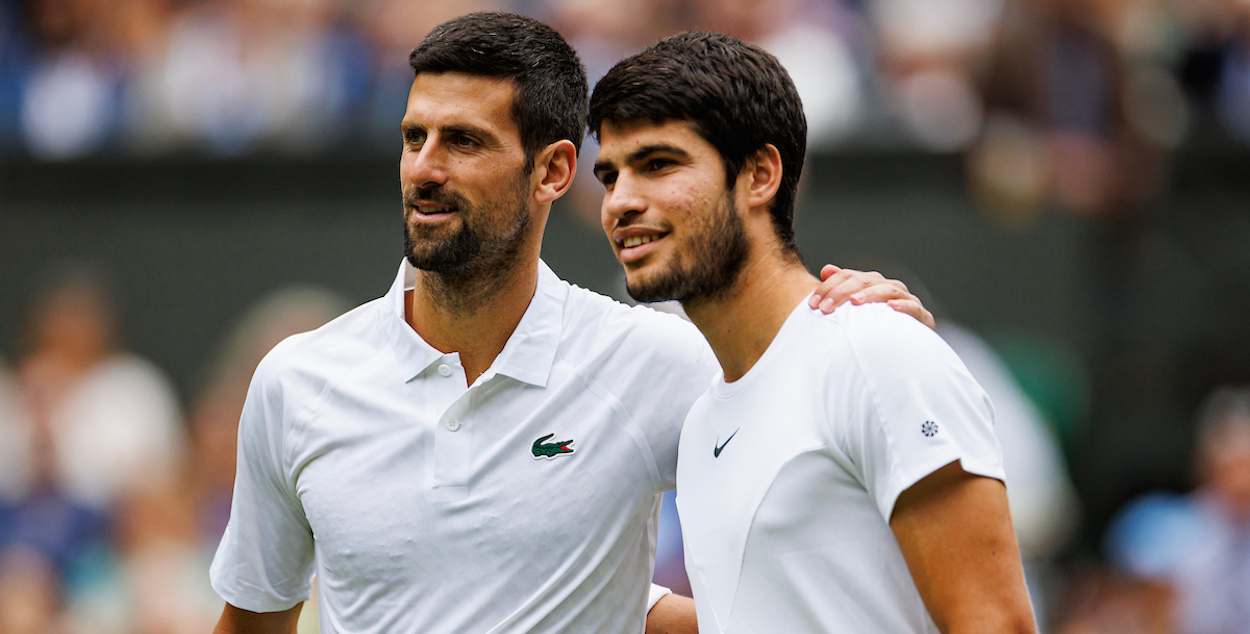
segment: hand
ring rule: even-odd
[[[836,307],[849,300],[854,305],[884,301],[895,310],[911,316],[930,328],[935,329],[935,319],[915,295],[911,294],[906,285],[900,281],[886,278],[878,272],[863,272],[827,264],[821,269],[820,276],[823,281],[809,299],[809,305],[827,314],[831,313]]]

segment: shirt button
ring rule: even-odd
[[[439,374],[444,377],[448,377],[452,374],[452,370],[449,366],[445,364],[441,364],[437,369]]]
[[[446,422],[446,426],[448,430],[454,432],[461,428],[461,423],[455,419],[451,419]]]

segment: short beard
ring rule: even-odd
[[[525,188],[529,179],[519,177],[505,198],[487,202],[475,209],[460,194],[445,192],[439,187],[413,189],[404,193],[404,252],[407,260],[414,268],[465,282],[484,281],[498,277],[516,262],[530,226],[530,217]],[[460,227],[451,235],[436,241],[417,241],[407,218],[408,209],[415,213],[416,200],[424,200],[442,204],[463,215]],[[504,225],[501,231],[489,233],[482,230],[482,224],[499,221]]]
[[[635,284],[627,283],[627,291],[638,302],[654,302],[672,300],[688,303],[722,298],[730,292],[744,267],[751,247],[742,218],[735,213],[731,194],[727,191],[715,213],[693,230],[699,238],[689,253],[692,262],[684,262],[680,259],[669,268],[649,280]]]

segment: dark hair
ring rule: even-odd
[[[781,183],[770,207],[773,225],[784,249],[798,256],[793,227],[794,204],[806,148],[807,125],[799,95],[787,71],[774,56],[758,47],[726,35],[702,32],[689,32],[671,36],[616,64],[596,85],[590,103],[590,130],[597,140],[603,124],[650,120],[658,124],[670,120],[684,120],[719,152],[725,169],[726,187],[732,187],[749,156],[771,143],[779,150],[783,169]]]
[[[586,129],[588,84],[584,67],[572,47],[552,27],[525,16],[500,12],[478,12],[455,18],[435,27],[410,54],[409,63],[415,74],[453,72],[509,79],[515,84],[511,115],[519,130],[521,142],[529,165],[539,150],[556,141],[569,139],[579,151]]]

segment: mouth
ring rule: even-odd
[[[651,232],[634,232],[626,236],[619,237],[614,240],[619,248],[618,257],[622,263],[628,263],[642,258],[654,248],[656,243],[667,236],[667,232],[649,231]]]
[[[409,204],[408,207],[412,212],[411,216],[418,222],[433,221],[448,217],[457,211],[455,207],[444,204],[430,203],[419,202],[421,203]]]

